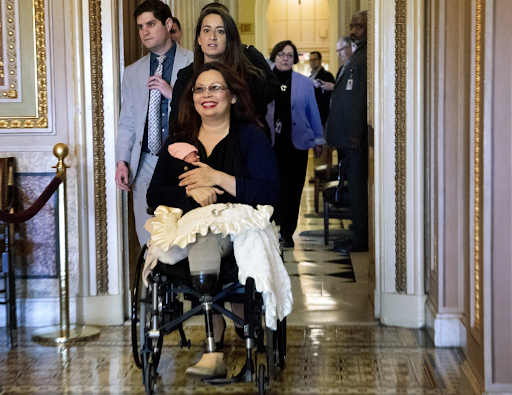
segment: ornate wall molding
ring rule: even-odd
[[[482,0],[476,0],[475,33],[475,70],[474,93],[475,97],[474,110],[474,146],[473,146],[474,160],[474,235],[474,327],[479,330],[480,328],[480,318],[481,302],[480,298],[481,266],[481,210],[482,206],[481,175],[482,168],[481,159],[481,112],[482,104],[481,100],[482,90],[481,67],[482,35]]]
[[[395,22],[395,112],[395,166],[396,170],[395,177],[396,213],[395,225],[396,281],[396,291],[404,294],[407,290],[406,234],[406,124],[406,24],[406,0],[395,0],[395,7],[396,11]]]
[[[367,54],[368,52],[367,61],[367,123],[373,127],[374,125],[374,119],[373,115],[374,111],[373,100],[373,91],[374,69],[374,31],[373,33],[374,25],[374,2],[372,1],[369,5],[368,13],[367,28],[367,35],[368,39],[367,43],[368,47]]]
[[[0,129],[15,129],[48,128],[48,100],[47,77],[47,66],[45,4],[45,0],[33,0],[33,18],[35,39],[36,71],[36,108],[37,112],[35,116],[22,116],[0,117]],[[7,59],[4,61],[8,63],[7,71],[8,86],[6,90],[0,90],[0,99],[18,99],[20,95],[20,70],[16,69],[17,59],[21,54],[17,54],[18,47],[16,31],[22,28],[21,25],[17,30],[15,25],[17,18],[15,14],[16,9],[14,0],[7,0],[5,13],[7,22]]]
[[[433,61],[434,73],[433,77],[434,83],[434,97],[435,103],[433,107],[434,115],[433,141],[434,145],[433,153],[434,157],[434,176],[433,189],[434,203],[433,226],[433,265],[432,269],[434,274],[438,272],[439,256],[439,199],[438,195],[439,191],[439,161],[436,159],[439,152],[439,138],[438,134],[439,126],[439,108],[438,104],[439,94],[439,60],[438,56],[439,46],[439,17],[440,9],[439,0],[435,0],[434,13],[434,38]]]
[[[19,20],[15,0],[6,0],[4,4],[0,4],[0,16],[5,15],[5,19],[0,18],[0,101],[7,101],[18,98],[19,62],[18,56],[19,48]],[[4,38],[7,45],[4,47]]]
[[[107,212],[106,195],[105,158],[103,99],[102,44],[101,7],[101,0],[89,0],[89,12],[91,71],[93,126],[94,185],[95,199],[95,226],[96,266],[97,290],[98,294],[104,294],[108,293],[108,272],[107,249]]]

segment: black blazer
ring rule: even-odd
[[[243,46],[244,53],[248,60],[257,68],[261,70],[263,79],[261,79],[256,76],[251,75],[246,82],[249,86],[250,97],[255,107],[257,116],[259,120],[263,125],[268,138],[270,139],[270,130],[266,122],[267,105],[275,99],[280,91],[280,82],[270,68],[267,62],[263,56],[257,49],[252,46]],[[179,102],[188,83],[194,74],[194,65],[193,63],[178,72],[177,79],[173,88],[173,95],[169,117],[169,131],[172,124],[178,120]]]
[[[325,90],[321,88],[315,88],[315,96],[318,106],[320,114],[322,125],[325,126],[329,114],[329,110],[330,102],[331,92]],[[333,75],[322,67],[315,78],[327,82],[335,83]]]
[[[333,147],[339,148],[348,147],[350,138],[353,137],[361,141],[361,144],[367,144],[367,136],[368,132],[367,119],[367,46],[365,42],[354,52],[349,62],[343,69],[335,84],[334,89],[331,94],[331,108],[327,122],[326,129],[326,139],[328,144]]]

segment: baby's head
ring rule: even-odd
[[[172,157],[182,160],[189,163],[197,162],[199,161],[198,150],[194,145],[188,143],[181,142],[177,143],[169,144],[168,151]]]
[[[198,150],[194,151],[193,151],[186,155],[183,159],[186,162],[190,163],[199,162],[199,157],[197,151]]]

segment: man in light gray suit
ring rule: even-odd
[[[172,19],[171,11],[167,5],[158,0],[146,0],[135,10],[134,15],[141,40],[150,53],[125,69],[122,86],[122,102],[116,146],[116,173],[115,180],[118,187],[125,191],[133,190],[134,212],[137,235],[141,245],[146,244],[150,236],[143,227],[149,216],[147,212],[146,194],[158,157],[158,152],[155,148],[155,139],[160,140],[156,146],[159,148],[168,135],[168,120],[173,88],[179,70],[193,62],[193,53],[183,48],[171,39]],[[148,115],[151,111],[149,107],[151,90],[155,90],[151,95],[157,94],[157,101],[152,108],[152,125],[158,124],[158,136],[152,135],[148,142]],[[157,113],[159,119],[154,119]]]

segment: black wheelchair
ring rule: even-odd
[[[279,371],[285,369],[286,359],[286,318],[278,322],[276,332],[264,326],[264,307],[261,294],[256,291],[254,280],[248,277],[245,286],[239,284],[236,264],[233,257],[222,260],[220,273],[214,292],[206,292],[208,279],[190,275],[188,261],[184,260],[173,265],[169,265],[159,262],[148,277],[148,286],[141,280],[147,246],[144,246],[139,253],[132,296],[132,312],[131,327],[133,356],[137,367],[142,370],[142,380],[147,394],[153,393],[157,377],[157,371],[162,351],[164,336],[178,330],[180,336],[179,347],[191,347],[191,342],[186,337],[183,327],[184,322],[202,311],[204,315],[207,338],[205,345],[206,351],[215,351],[212,315],[214,310],[243,326],[246,348],[246,362],[239,374],[230,378],[206,378],[201,381],[213,384],[246,383],[254,380],[260,394],[264,394],[266,386],[273,380],[277,380]],[[224,302],[244,303],[244,315],[245,319],[224,308]],[[191,300],[193,307],[185,313],[183,308],[183,299]]]

